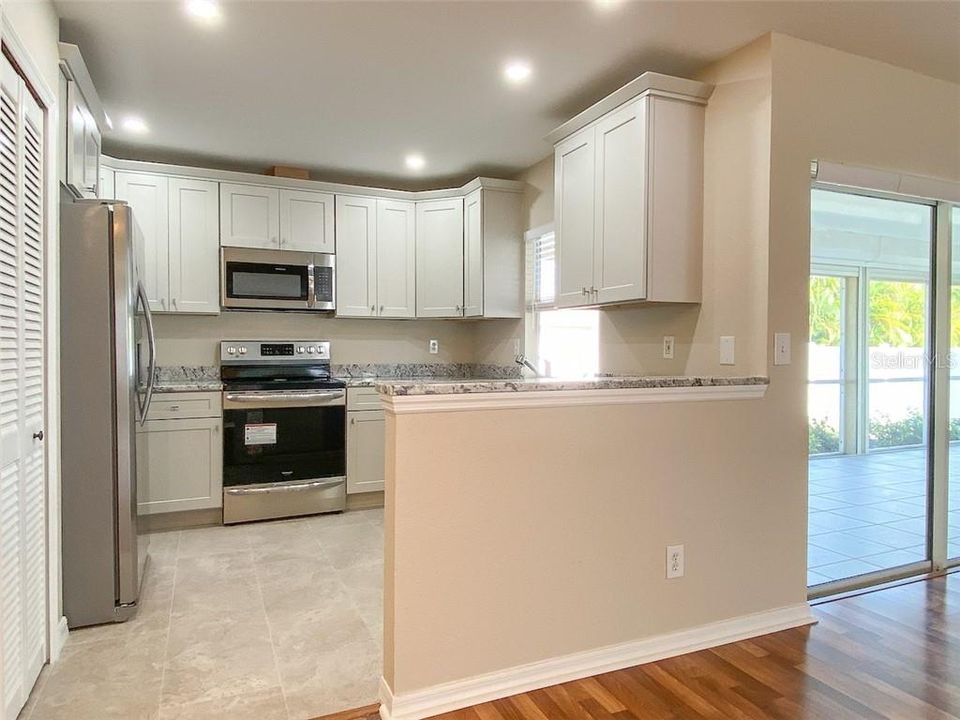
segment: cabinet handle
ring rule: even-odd
[[[371,313],[375,313],[376,311],[376,307],[375,305],[371,305],[371,309],[370,307]]]
[[[351,418],[350,420],[350,424],[353,425],[357,424],[356,423],[356,419],[355,418]]]
[[[177,300],[176,298],[172,298],[172,306],[175,308],[177,308]]]
[[[161,307],[162,309],[166,309],[166,302],[164,298],[161,298],[160,301]]]
[[[172,412],[175,412],[180,410],[180,406],[178,405],[170,405],[168,409]]]
[[[384,305],[380,305],[379,311],[381,312],[379,313],[383,313],[384,309]]]

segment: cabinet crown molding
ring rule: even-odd
[[[646,72],[573,117],[548,134],[546,138],[551,144],[555,144],[595,121],[621,105],[645,94],[653,94],[685,101],[701,105],[706,104],[714,89],[713,84],[652,72]]]
[[[229,183],[293,189],[348,195],[415,201],[462,197],[478,189],[489,189],[504,192],[523,193],[526,182],[484,177],[477,177],[460,187],[419,191],[411,191],[336,183],[314,180],[301,180],[244,172],[221,170],[171,164],[114,158],[104,155],[101,164],[111,170],[145,173],[151,173],[195,179],[206,179]]]

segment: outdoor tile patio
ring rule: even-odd
[[[864,455],[813,457],[809,463],[809,506],[808,585],[815,585],[926,559],[926,450],[921,447],[900,450],[880,451]],[[950,453],[950,467],[955,468],[950,488],[948,550],[949,557],[960,557],[960,445],[952,445]]]

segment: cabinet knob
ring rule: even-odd
[[[356,420],[355,418],[351,418],[350,421],[350,425],[354,425],[356,424]]]
[[[172,305],[175,309],[177,306],[177,300],[176,298],[172,298],[171,303],[172,301]]]
[[[376,308],[375,305],[371,305],[371,309],[370,307],[371,313],[375,313],[376,312]]]
[[[44,432],[42,429],[32,434],[33,439],[35,439],[42,442],[44,438]]]
[[[160,301],[161,308],[166,308],[166,302],[164,298],[161,298]]]
[[[380,307],[379,309],[382,314],[384,310],[384,305],[380,305]]]
[[[178,405],[171,405],[170,404],[169,409],[171,412],[175,412],[180,410],[180,406]]]

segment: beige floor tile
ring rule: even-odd
[[[214,719],[245,720],[287,720],[286,704],[281,689],[277,687],[260,692],[244,694],[226,698],[179,704],[162,704],[160,708],[159,720],[210,720]]]
[[[265,691],[279,686],[280,682],[266,621],[252,616],[248,618],[224,617],[219,622],[179,624],[172,624],[163,673],[162,703],[168,705],[205,701],[217,701],[239,695]]]
[[[320,548],[324,555],[337,570],[342,570],[359,565],[383,563],[383,539],[382,532],[367,524],[365,533],[357,533],[355,537],[343,537],[332,535],[320,541]]]
[[[344,601],[290,611],[281,612],[273,609],[267,609],[273,643],[278,652],[282,651],[288,655],[300,654],[306,659],[330,652],[335,652],[357,640],[371,637],[368,629],[356,607],[348,601]]]
[[[181,531],[178,550],[178,558],[198,557],[224,553],[232,553],[249,550],[249,530],[247,525],[229,526],[202,528]]]
[[[61,658],[51,669],[31,716],[37,720],[110,720],[119,719],[154,720],[158,717],[164,638],[145,636],[132,643],[123,638],[67,646]]]
[[[367,637],[355,641],[332,652],[309,656],[298,654],[278,653],[278,659],[284,679],[283,685],[291,720],[305,720],[321,715],[370,704],[377,700],[379,681],[382,671],[381,652],[376,643]]]
[[[315,548],[313,554],[308,557],[296,557],[263,559],[255,557],[254,564],[257,577],[262,586],[287,585],[299,587],[305,587],[338,579],[337,573],[327,559]]]

